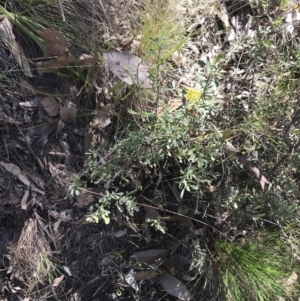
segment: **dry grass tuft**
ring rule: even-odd
[[[51,261],[51,248],[45,232],[46,226],[40,217],[36,213],[36,218],[29,219],[25,224],[23,228],[18,241],[15,247],[10,248],[14,249],[12,261],[12,274],[14,278],[19,272],[18,280],[22,279],[23,283],[29,290],[29,292],[33,291],[39,283],[44,285],[49,283],[49,275],[53,278],[55,270],[55,266]]]

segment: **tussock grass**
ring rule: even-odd
[[[216,244],[216,251],[217,257],[216,261],[219,269],[219,275],[222,285],[221,295],[227,300],[232,301],[241,301],[245,300],[262,301],[274,300],[280,296],[284,297],[286,293],[283,286],[280,282],[287,274],[288,269],[286,265],[285,256],[281,253],[285,243],[280,240],[273,240],[271,241],[257,241],[253,244],[248,243],[241,245],[237,243],[229,243],[225,242]]]
[[[185,35],[185,25],[177,10],[175,8],[177,4],[177,1],[171,0],[167,1],[161,0],[149,1],[151,0],[144,0],[144,8],[139,15],[140,25],[135,28],[139,38],[136,48],[139,55],[146,61],[153,64],[161,64],[165,61],[188,40]]]

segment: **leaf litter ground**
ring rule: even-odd
[[[83,168],[83,158],[84,150],[88,151],[92,142],[97,142],[97,127],[103,130],[111,123],[109,116],[110,104],[100,104],[93,120],[87,124],[85,119],[76,118],[82,111],[75,106],[86,109],[75,95],[78,93],[69,73],[62,77],[48,71],[59,70],[73,63],[75,58],[65,52],[69,45],[64,36],[55,29],[44,29],[40,33],[47,47],[43,54],[37,47],[34,57],[23,55],[23,61],[18,57],[23,50],[13,34],[13,24],[5,17],[1,23],[9,40],[0,43],[1,61],[1,71],[6,73],[5,79],[1,83],[2,133],[1,158],[1,207],[0,212],[1,258],[0,293],[3,300],[104,300],[115,300],[121,292],[124,297],[129,300],[134,296],[129,292],[122,292],[122,287],[130,287],[140,292],[141,282],[154,278],[139,294],[150,297],[157,289],[166,294],[159,286],[159,268],[164,262],[165,258],[155,254],[150,245],[136,237],[140,230],[126,221],[126,216],[116,216],[109,227],[87,222],[85,216],[90,205],[97,201],[98,189],[89,188],[77,198],[70,197],[68,188],[73,179],[80,178]],[[144,69],[139,58],[126,54],[122,56],[113,51],[107,58],[111,67],[113,55],[120,59],[137,59],[136,67]],[[38,56],[48,58],[36,66],[36,73],[32,76],[27,60]],[[129,260],[131,255],[139,255],[135,252],[144,246],[151,250],[134,263]],[[134,83],[129,74],[119,70],[116,75],[121,72],[127,83]],[[133,267],[141,264],[145,265],[141,271],[135,268],[132,280],[128,280]],[[175,295],[184,290],[183,300],[189,300],[187,288],[183,287]],[[170,252],[165,241],[161,243],[162,253]],[[166,279],[170,274],[166,272],[162,286],[168,286]],[[143,79],[137,78],[138,82],[146,80],[147,75],[143,70]],[[90,131],[92,136],[87,140],[86,131]],[[24,43],[25,53],[30,53],[33,49],[27,49]],[[174,250],[180,248],[179,244],[173,246]],[[93,64],[95,60],[91,58],[88,62]],[[151,215],[156,214],[153,208]],[[87,62],[86,56],[82,61]],[[7,49],[7,45],[14,46]],[[121,68],[128,67],[123,64]]]
[[[94,86],[97,103],[90,105],[69,71],[63,68],[75,63],[95,66],[95,58],[81,53],[76,57],[68,51],[72,46],[60,32],[51,28],[42,30],[39,35],[44,40],[46,48],[44,52],[38,47],[29,49],[17,42],[9,19],[2,19],[0,30],[8,38],[0,42],[0,70],[6,75],[1,82],[1,110],[0,121],[1,137],[0,186],[1,196],[0,219],[0,284],[1,290],[0,295],[3,300],[88,300],[161,300],[191,300],[190,289],[198,284],[194,281],[203,269],[214,270],[204,259],[203,246],[208,242],[206,228],[195,229],[193,221],[184,217],[174,216],[160,222],[161,228],[171,223],[170,237],[149,229],[143,219],[162,217],[156,209],[143,205],[134,223],[116,209],[112,213],[111,225],[105,227],[103,223],[96,224],[86,221],[85,215],[102,194],[98,187],[89,187],[77,197],[69,195],[69,185],[76,179],[82,179],[84,160],[84,155],[92,144],[108,140],[113,121],[110,112],[112,106],[103,95],[103,89],[96,82]],[[196,57],[205,60],[208,56],[212,58],[225,45],[219,41],[215,28],[210,28],[215,21],[201,19],[201,8],[193,1],[183,1],[182,11],[192,19],[189,31],[193,31],[203,24],[209,27],[208,34],[201,33],[185,46],[182,53],[174,55],[173,62],[176,66],[176,76],[175,88],[181,86],[193,86],[197,79],[192,64]],[[104,59],[115,76],[130,85],[137,83],[149,88],[148,67],[140,59],[125,52],[109,52]],[[127,41],[125,21],[117,18],[116,10],[110,11],[112,18],[107,17],[107,9],[101,11],[108,28],[114,22],[119,29],[120,46]],[[135,73],[132,79],[123,60],[133,60],[136,68],[143,67],[141,78]],[[183,104],[175,95],[170,102],[171,110],[175,110]],[[205,287],[207,300],[213,300],[216,287]],[[116,78],[106,70],[101,70],[108,83],[116,83]],[[26,58],[32,59],[42,58],[38,64],[30,67],[35,70],[33,77]],[[229,26],[227,12],[218,18]],[[233,40],[235,32],[227,32],[226,42]],[[87,110],[96,112],[93,118],[84,118]],[[175,185],[173,192],[180,204],[180,195]],[[197,262],[192,262],[192,252],[198,251]],[[103,35],[104,42],[110,42],[110,36]],[[200,278],[200,282],[199,286],[204,288],[205,280]],[[56,69],[61,75],[48,72]],[[224,95],[219,94],[220,101],[224,101]],[[159,107],[157,111],[161,112],[165,107]],[[207,15],[213,20],[212,14]]]

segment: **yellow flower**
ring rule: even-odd
[[[186,99],[192,102],[196,102],[201,100],[201,96],[202,92],[200,90],[196,90],[196,89],[191,88],[187,90]]]

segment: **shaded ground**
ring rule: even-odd
[[[172,170],[164,175],[164,204],[160,204],[164,215],[160,225],[169,229],[165,235],[146,224],[146,218],[157,218],[158,211],[151,207],[151,199],[155,190],[144,190],[137,199],[140,211],[132,218],[112,205],[110,224],[87,222],[86,215],[104,192],[86,178],[84,171],[86,132],[92,119],[91,113],[99,104],[105,107],[113,106],[118,113],[126,116],[130,101],[114,104],[112,99],[107,96],[107,87],[113,88],[119,80],[101,66],[100,75],[103,87],[99,88],[99,80],[92,81],[87,70],[84,79],[93,83],[88,94],[85,89],[88,85],[83,79],[75,78],[70,69],[59,66],[59,73],[41,73],[32,64],[33,76],[27,78],[7,46],[0,40],[0,132],[0,300],[68,300],[72,301],[87,300],[178,300],[166,292],[177,286],[177,279],[185,285],[181,288],[181,300],[190,300],[189,291],[193,292],[193,299],[217,300],[217,296],[220,272],[214,260],[206,261],[207,255],[214,252],[216,239],[225,237],[228,241],[243,240],[245,233],[237,226],[251,219],[249,201],[241,205],[238,212],[229,213],[211,205],[211,199],[219,193],[212,184],[199,199],[193,193],[187,194],[182,205],[190,210],[183,214],[177,214],[180,201],[180,193],[174,184]],[[230,42],[242,35],[252,38],[251,29],[255,30],[256,24],[246,26],[250,16],[261,13],[258,5],[254,10],[245,2],[242,8],[227,4],[228,13],[217,16],[211,13],[205,22],[199,17],[201,8],[185,6],[182,11],[191,17],[191,25],[189,33],[196,32],[184,47],[182,56],[174,57],[166,80],[162,87],[174,92],[166,92],[167,98],[178,97],[174,90],[197,83],[197,76],[202,70],[200,64],[194,69],[194,61],[199,59],[214,58],[218,51],[227,51]],[[220,73],[226,74],[219,90],[215,92],[221,116],[235,110],[239,113],[238,118],[247,113],[252,103],[251,93],[255,94],[255,84],[249,84],[248,77],[240,78],[247,70],[248,58],[246,49],[238,49],[229,62],[235,67],[222,65]],[[114,115],[106,126],[91,129],[93,142],[105,142],[112,144],[114,135],[125,130],[114,122],[118,119]],[[216,163],[214,171],[222,171],[228,179],[220,181],[224,195],[229,195],[229,182],[238,182],[236,178],[249,180],[249,174],[244,170],[238,174],[231,174],[232,160],[225,161],[224,167]],[[46,56],[39,48],[14,27],[14,32],[28,60]],[[120,33],[126,32],[126,21],[118,19],[116,5],[107,11],[109,18],[101,11],[99,19],[116,24]],[[71,194],[70,184],[85,182],[80,195]],[[151,188],[158,186],[161,181],[158,168],[153,170]],[[127,51],[132,41],[127,42],[123,35],[120,39],[120,48]],[[77,59],[85,52],[77,44],[72,50]],[[176,280],[163,278],[158,276],[164,271],[176,276]],[[134,110],[143,104],[143,99],[134,99]],[[125,95],[129,91],[123,87],[114,97]],[[232,32],[221,32],[230,22],[233,28]],[[109,44],[109,37],[102,32],[103,36],[101,42]],[[238,102],[233,102],[229,93],[240,97]],[[68,110],[76,107],[75,119]],[[190,129],[192,137],[203,135]],[[63,108],[67,108],[67,117],[62,116]],[[202,26],[208,30],[197,31]],[[234,142],[240,144],[239,136]],[[103,122],[107,122],[104,111]],[[247,235],[251,236],[251,228]]]
[[[73,83],[69,81],[68,70],[63,70],[64,77],[48,73],[25,80],[22,71],[17,68],[14,58],[2,42],[0,46],[1,58],[1,70],[5,76],[1,83],[1,141],[0,146],[1,158],[0,177],[1,193],[0,216],[1,259],[0,266],[0,282],[2,300],[119,300],[133,300],[134,296],[139,296],[140,300],[158,300],[167,293],[161,288],[157,279],[145,281],[145,285],[140,284],[141,290],[137,293],[127,289],[128,285],[123,279],[135,265],[130,258],[139,249],[163,248],[163,254],[154,255],[155,262],[159,257],[159,263],[152,263],[142,269],[152,269],[153,264],[157,270],[167,257],[172,260],[167,266],[173,270],[177,264],[178,271],[187,272],[188,268],[189,248],[193,248],[193,241],[188,229],[189,225],[184,226],[183,221],[171,222],[176,239],[169,237],[167,241],[154,233],[150,245],[140,232],[145,212],[141,211],[141,225],[132,227],[125,217],[118,214],[116,209],[114,219],[109,226],[87,222],[85,216],[89,209],[89,205],[96,201],[101,190],[91,188],[77,198],[69,194],[69,186],[76,177],[80,179],[83,167],[84,133],[88,120],[84,117],[65,124],[63,129],[58,130],[59,116],[51,117],[42,102],[49,95],[62,102],[67,98],[76,104],[78,109],[77,116],[83,113],[79,108],[86,108],[83,97],[76,98],[72,91]],[[189,273],[193,279],[197,271],[192,269]],[[153,256],[149,254],[145,256],[153,260]],[[31,45],[29,59],[33,49]],[[148,276],[141,276],[142,281]]]

